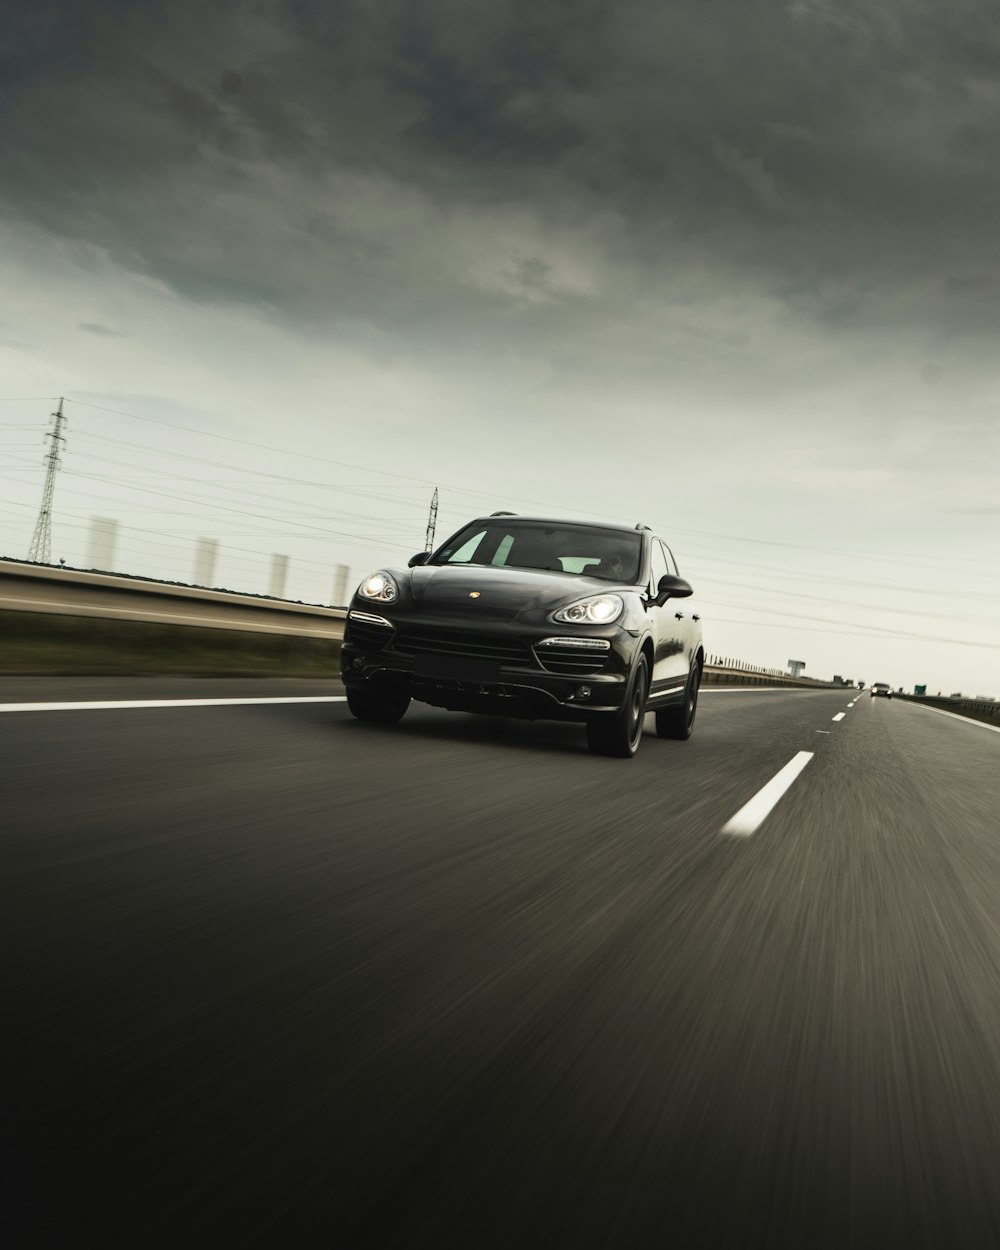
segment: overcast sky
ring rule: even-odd
[[[360,576],[421,549],[431,488],[441,485],[439,536],[494,508],[650,523],[666,537],[702,601],[707,650],[770,666],[804,658],[811,673],[1000,696],[1000,146],[1000,10],[987,0],[591,1],[202,2],[65,2],[22,8],[0,35],[0,553],[25,556],[43,481],[40,440],[55,396],[66,395],[70,439],[57,489],[53,556],[84,565],[90,516],[119,519],[118,565],[129,571],[189,580],[197,535],[219,537],[218,584],[263,592],[271,551],[289,554],[291,597],[329,602],[336,563]]]

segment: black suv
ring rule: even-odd
[[[645,712],[654,711],[659,736],[686,740],[692,732],[704,657],[699,616],[686,601],[693,592],[680,576],[669,548],[646,526],[627,527],[497,514],[472,521],[433,552],[413,555],[407,569],[381,568],[362,582],[350,603],[340,666],[351,713],[363,721],[397,722],[413,700],[453,710],[584,722],[591,751],[625,758],[633,756],[640,744]]]

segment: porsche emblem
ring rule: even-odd
[[[469,597],[473,599],[477,599],[481,596],[481,592],[475,591],[471,591],[473,592],[469,592]]]

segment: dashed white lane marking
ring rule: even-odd
[[[833,716],[832,720],[835,722],[839,721],[845,718],[846,712],[841,712]]]
[[[733,816],[722,828],[721,833],[739,836],[750,836],[757,830],[812,758],[814,753],[801,750]]]
[[[346,696],[321,696],[311,697],[294,697],[162,700],[98,701],[90,702],[44,702],[0,704],[0,713],[10,713],[44,711],[110,710],[156,708],[257,705],[266,704],[330,703],[346,701]]]
[[[971,724],[996,733],[1000,733],[1000,727],[988,724],[988,723],[937,708],[924,704],[918,704],[926,710]]]
[[[816,730],[815,732],[819,734],[828,735],[832,732],[830,731]]]

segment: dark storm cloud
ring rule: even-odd
[[[1000,24],[987,3],[790,1],[702,3],[404,0],[388,3],[172,3],[63,5],[58,21],[41,7],[19,17],[4,67],[3,196],[6,214],[109,251],[120,264],[158,277],[189,298],[255,305],[308,321],[338,320],[372,336],[474,338],[484,325],[504,338],[569,345],[617,317],[726,299],[764,298],[820,326],[910,325],[944,337],[1000,329],[1000,267],[995,226],[999,208]],[[731,325],[691,324],[691,337],[732,339]]]

